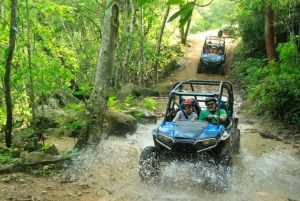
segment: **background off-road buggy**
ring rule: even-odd
[[[204,70],[209,71],[217,72],[221,74],[221,75],[225,75],[225,67],[226,53],[225,38],[221,37],[213,36],[206,36],[206,38],[204,42],[200,58],[197,69],[197,73],[200,73],[204,71]],[[205,52],[205,51],[207,47],[210,47],[214,49],[218,47],[220,47],[222,54],[208,53]]]
[[[231,83],[224,81],[212,81],[188,80],[175,83],[170,93],[165,115],[160,126],[152,131],[154,143],[154,146],[149,146],[143,149],[140,157],[139,166],[139,174],[140,178],[147,181],[155,178],[159,178],[161,173],[161,162],[169,162],[174,160],[200,162],[205,161],[221,168],[224,172],[231,169],[232,163],[232,154],[239,154],[240,140],[240,131],[237,127],[238,123],[238,119],[235,115],[233,107],[234,102],[233,89]],[[204,101],[206,97],[214,97],[217,101],[218,121],[217,125],[210,124],[206,121],[199,120],[191,121],[188,119],[171,122],[175,116],[177,111],[184,108],[183,101],[189,97],[195,100],[194,110],[199,116],[201,111],[205,106]],[[227,118],[225,126],[220,125],[219,119],[220,115],[220,109],[225,109],[227,112]],[[209,91],[203,91],[203,88],[209,89]]]
[[[223,35],[232,36],[230,35],[235,35],[237,30],[238,30],[238,25],[236,24],[226,24],[222,25],[221,30],[219,30],[218,35],[220,37],[222,37]]]

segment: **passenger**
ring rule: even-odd
[[[207,110],[202,110],[199,117],[200,120],[206,120],[210,123],[213,124],[217,124],[217,118],[218,113],[216,103],[216,99],[212,97],[207,97],[205,100],[205,105],[206,103]],[[227,119],[227,114],[225,110],[224,109],[220,109],[220,125],[225,125],[226,117]]]
[[[211,46],[207,46],[205,50],[205,53],[212,53],[212,47]]]
[[[217,54],[222,54],[222,51],[220,46],[218,46],[214,49],[214,53]]]
[[[174,122],[179,119],[189,119],[193,121],[197,119],[198,117],[197,113],[193,112],[194,100],[192,99],[187,99],[184,101],[184,105],[185,109],[183,110],[178,111],[174,119],[173,118],[173,122]]]

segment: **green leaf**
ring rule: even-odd
[[[191,2],[189,3],[188,3],[182,6],[182,10],[184,8],[183,12],[181,14],[182,18],[184,18],[188,15],[189,15],[190,11],[194,11],[193,10],[195,6],[196,5],[192,2]],[[187,17],[190,17],[192,15],[189,16]]]
[[[146,4],[147,0],[138,0],[138,6],[141,7],[145,4]]]
[[[4,30],[7,25],[7,24],[4,20],[2,23],[2,30]]]
[[[170,22],[177,18],[180,14],[182,18],[185,18],[188,14],[189,13],[195,8],[195,4],[194,2],[190,2],[185,4],[184,4],[179,11],[178,11],[169,18],[168,22]],[[190,14],[189,18],[191,16]]]
[[[183,4],[185,3],[185,0],[169,0],[166,4],[166,5],[170,5]]]
[[[106,10],[110,8],[115,2],[115,0],[112,0],[107,6],[105,9]]]
[[[177,18],[183,11],[184,10],[180,10],[178,11],[171,16],[168,21],[169,22],[170,22]]]
[[[192,15],[193,10],[190,10],[185,17],[180,19],[179,24],[180,22],[179,27],[180,28],[182,28],[186,23]]]

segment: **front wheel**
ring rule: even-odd
[[[202,71],[202,64],[201,63],[203,62],[199,61],[197,68],[197,73],[201,73]]]
[[[240,150],[240,129],[237,129],[235,138],[232,145],[233,154],[239,154]]]
[[[222,191],[225,192],[229,190],[231,188],[233,175],[233,160],[231,156],[229,155],[225,155],[221,156],[218,163],[217,172],[217,177],[216,186],[215,186],[218,191]]]
[[[225,75],[225,64],[222,64],[220,68],[220,72],[219,70],[220,75]]]
[[[202,68],[201,61],[199,61],[197,69],[197,73],[202,73]]]
[[[141,154],[139,164],[139,170],[138,170],[140,178],[144,181],[152,180],[153,179],[158,178],[158,177],[160,173],[160,168],[159,155],[156,147],[152,146],[147,146],[149,147],[144,148]]]

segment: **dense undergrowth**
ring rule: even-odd
[[[291,40],[290,42],[278,44],[277,51],[279,55],[279,61],[275,62],[268,62],[266,58],[261,58],[245,57],[243,52],[244,44],[240,43],[235,53],[237,59],[236,59],[233,72],[234,82],[238,83],[241,91],[247,99],[253,101],[257,107],[251,111],[257,114],[262,114],[268,111],[268,113],[274,118],[291,125],[300,125],[300,107],[299,103],[300,95],[300,70],[300,57],[295,40]]]

